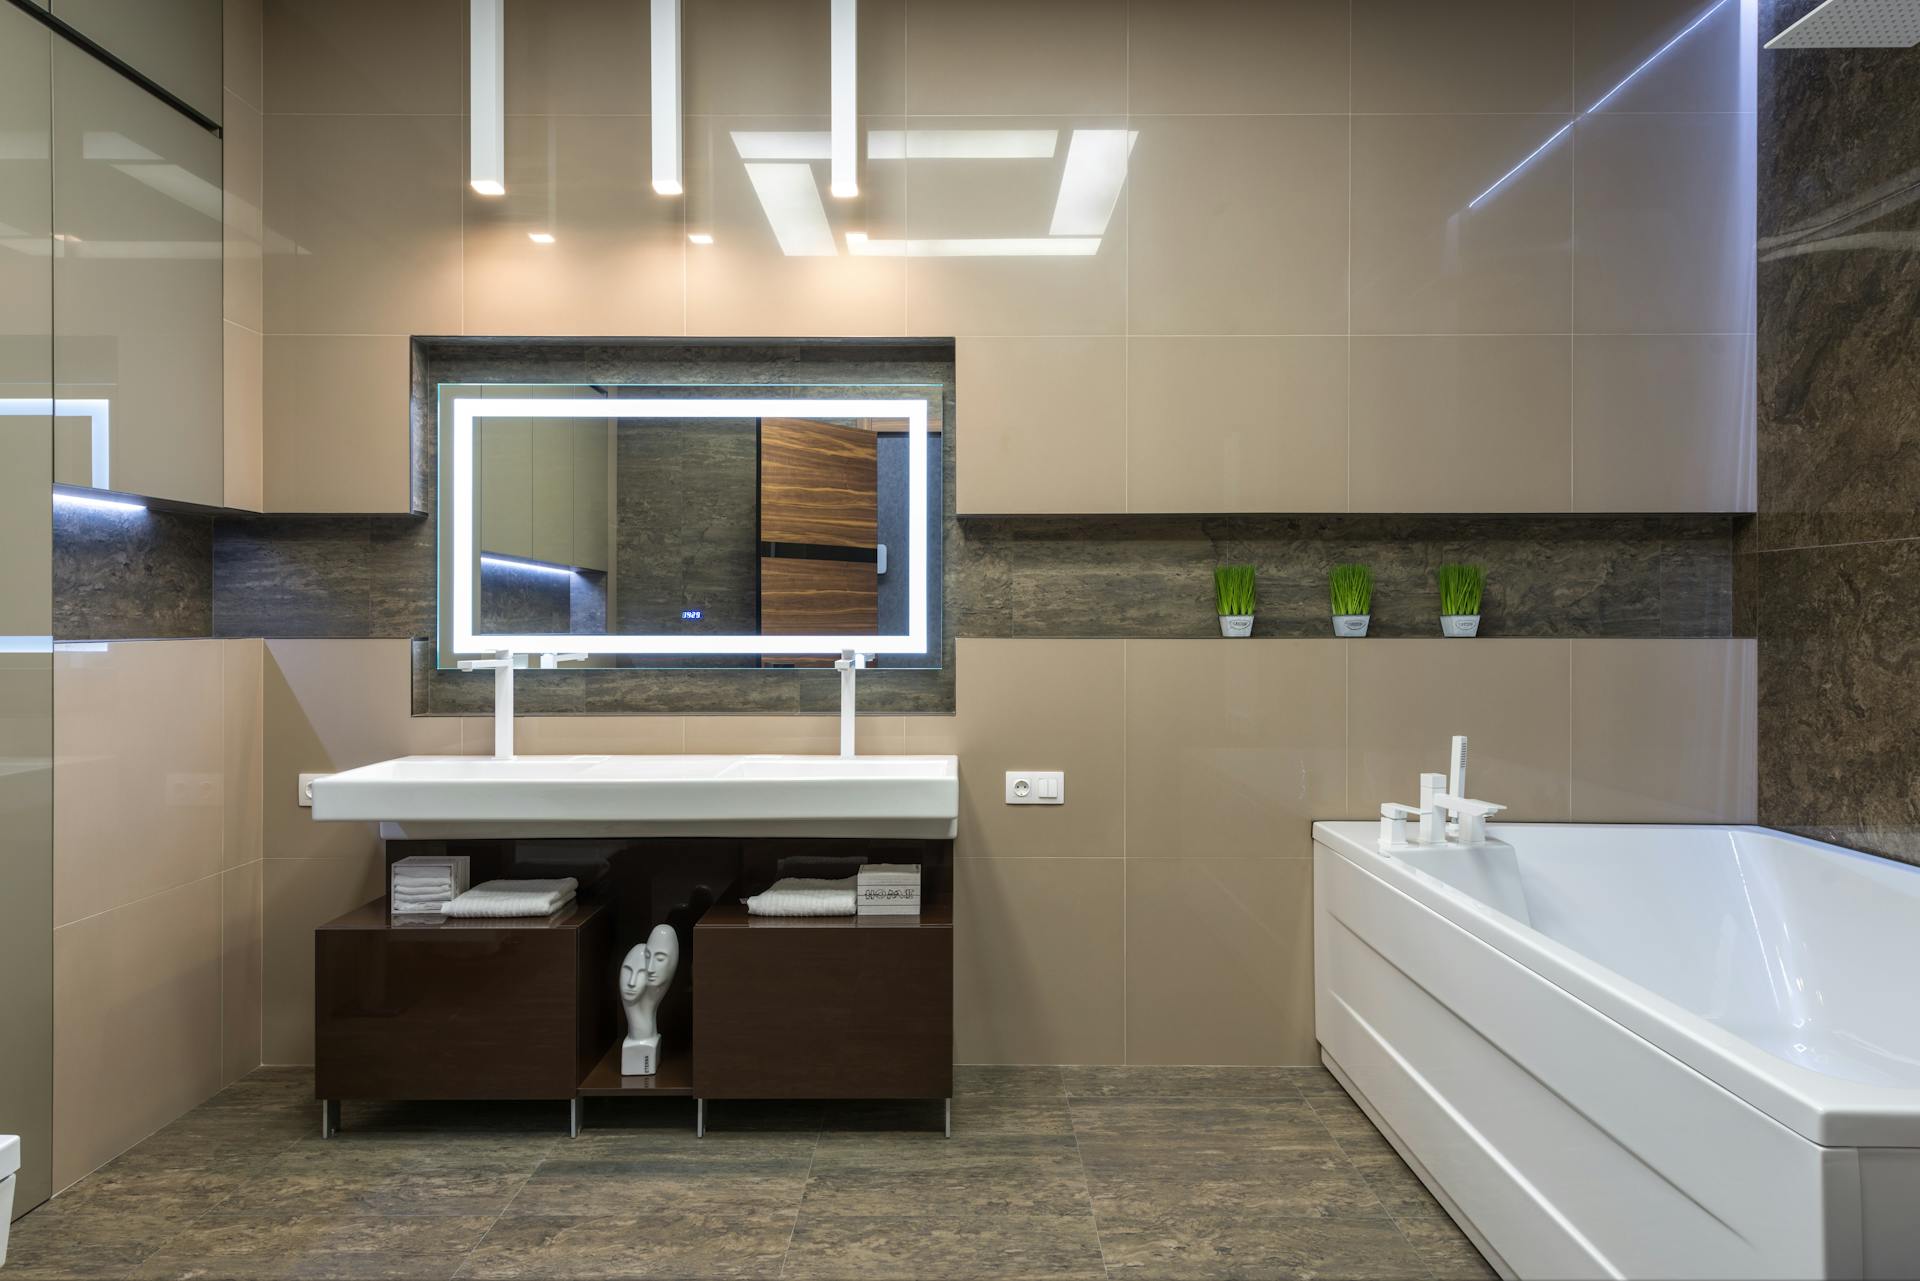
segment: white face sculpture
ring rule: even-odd
[[[677,939],[671,927],[664,924],[655,928],[647,942],[630,950],[621,971],[622,996],[635,997],[644,989],[659,989],[669,985],[677,966]]]

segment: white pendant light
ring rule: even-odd
[[[683,157],[681,107],[681,0],[651,0],[651,42],[652,186],[656,193],[663,195],[680,195],[683,191]]]
[[[470,0],[470,185],[476,193],[486,196],[504,196],[504,0]]]
[[[835,197],[849,198],[859,195],[857,172],[857,0],[830,0],[831,178],[830,190]]]

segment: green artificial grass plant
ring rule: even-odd
[[[1255,581],[1255,567],[1250,565],[1228,565],[1216,567],[1214,573],[1218,614],[1224,617],[1253,615],[1256,604]]]
[[[1337,616],[1365,615],[1370,612],[1372,581],[1370,568],[1363,564],[1342,564],[1334,567],[1329,574],[1331,613]]]
[[[1437,569],[1437,579],[1441,600],[1441,614],[1446,615],[1477,615],[1480,611],[1486,571],[1480,566],[1469,564],[1445,564]]]

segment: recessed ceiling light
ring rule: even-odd
[[[529,232],[528,237],[531,241],[537,244],[547,245],[555,243],[555,238],[551,233],[543,232]]]
[[[470,0],[470,186],[478,194],[486,196],[504,195],[504,0]]]
[[[714,237],[709,233],[695,232],[689,234],[688,238],[691,244],[705,246],[714,244]]]
[[[830,65],[831,99],[831,192],[837,198],[850,198],[859,195],[857,172],[857,0],[831,0]]]
[[[681,101],[681,0],[651,0],[651,27],[652,187],[658,195],[680,195],[683,191]]]

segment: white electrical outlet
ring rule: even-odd
[[[330,776],[325,774],[313,773],[303,773],[298,775],[298,806],[303,807],[311,807],[313,803],[313,796],[312,785],[315,780]]]
[[[1008,771],[1005,776],[1005,803],[1011,805],[1058,805],[1064,803],[1064,773],[1060,771]]]

